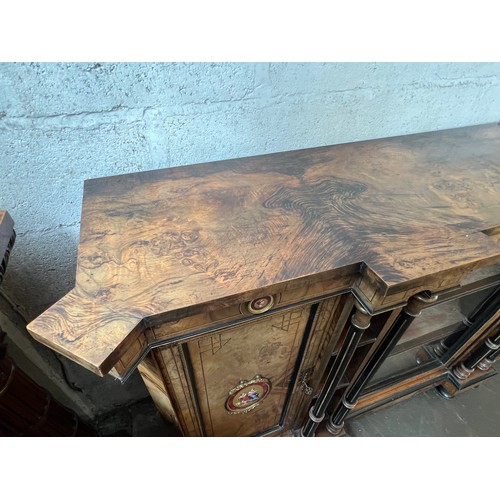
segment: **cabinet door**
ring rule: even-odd
[[[474,320],[474,314],[481,313],[481,306],[485,300],[498,290],[498,280],[494,280],[490,286],[477,290],[473,288],[466,294],[461,295],[457,293],[457,297],[442,300],[425,308],[406,331],[392,351],[371,380],[369,385],[373,386],[389,378],[402,377],[408,372],[417,368],[424,368],[426,364],[431,365],[435,364],[436,357],[425,355],[421,348],[425,345],[429,345],[429,350],[437,344],[449,341],[448,348],[465,333]],[[485,329],[482,329],[468,341],[472,346],[475,340],[484,336]],[[442,355],[446,348],[444,344],[441,348]],[[436,354],[441,351],[437,350]]]
[[[201,417],[204,434],[210,436],[249,436],[267,434],[279,429],[285,417],[285,411],[294,381],[299,352],[308,323],[311,306],[306,306],[263,317],[252,322],[216,332],[186,343],[183,349],[192,377],[196,401]]]

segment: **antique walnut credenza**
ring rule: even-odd
[[[346,419],[435,386],[447,398],[496,374],[493,365],[500,350],[500,126],[492,124],[302,150],[89,180],[85,182],[75,288],[27,327],[36,339],[99,375],[111,374],[124,381],[137,367],[161,414],[188,436],[326,435],[342,433]]]

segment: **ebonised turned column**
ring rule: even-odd
[[[453,333],[441,341],[433,347],[434,352],[439,356],[442,362],[447,362],[455,352],[463,346],[484,324],[500,305],[500,287],[496,287],[492,292],[485,297],[463,321],[467,328],[464,331],[462,326],[458,331]]]
[[[331,367],[326,380],[316,401],[309,411],[309,417],[306,423],[301,430],[301,437],[309,437],[313,436],[320,423],[325,419],[325,412],[341,380],[359,342],[365,330],[369,327],[371,318],[367,310],[356,301],[356,311],[351,317],[349,328],[344,341]]]
[[[478,369],[483,371],[487,371],[500,355],[500,349],[496,349],[496,350],[487,356],[482,360],[478,363],[477,367]]]
[[[470,352],[466,358],[453,365],[450,369],[449,379],[436,387],[437,393],[446,398],[450,398],[463,388],[468,386],[468,380],[476,369],[487,371],[498,355],[498,348],[500,341],[500,334],[497,330],[500,326],[500,318],[491,324],[493,316],[497,313],[500,307],[500,287],[498,287],[488,295],[474,311],[472,324],[459,336],[440,358],[443,363],[449,362],[453,357],[460,352],[465,343],[469,342],[473,337],[480,334],[487,327],[488,338]]]
[[[426,304],[437,300],[437,295],[433,295],[423,292],[412,297],[391,326],[389,330],[366,362],[356,378],[350,384],[341,400],[332,413],[326,427],[331,434],[337,435],[341,433],[344,425],[344,420],[347,415],[356,405],[360,395],[363,390],[405,332],[416,317],[420,315],[421,311]]]
[[[466,380],[473,373],[475,369],[479,367],[480,363],[487,359],[492,363],[498,355],[500,351],[500,331],[497,331],[495,335],[487,338],[481,345],[471,352],[467,358],[453,367],[452,372],[455,377],[462,381]],[[500,321],[498,321],[496,326],[500,325]],[[484,363],[482,368],[484,371]]]

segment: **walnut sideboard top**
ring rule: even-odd
[[[412,291],[453,285],[464,272],[500,261],[500,243],[490,235],[498,233],[500,222],[500,126],[491,124],[194,165],[89,180],[85,182],[75,288],[27,327],[36,339],[100,375],[108,373],[127,350],[128,342],[148,327],[196,314],[228,307],[259,296],[319,280],[326,284],[340,280],[343,287],[355,291],[373,310],[385,304],[371,301],[375,294],[401,301]]]

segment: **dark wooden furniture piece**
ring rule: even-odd
[[[0,284],[2,283],[6,270],[10,254],[15,241],[14,223],[8,212],[0,209]]]
[[[0,437],[29,436],[91,436],[95,435],[94,431],[81,421],[75,413],[63,406],[52,397],[50,393],[38,385],[17,366],[14,360],[7,355],[7,350],[4,342],[6,334],[0,327]],[[15,239],[14,223],[8,212],[0,210],[0,284],[6,271],[10,253],[14,245]]]
[[[500,126],[484,125],[102,178],[85,181],[76,287],[27,327],[35,338],[101,376],[110,373],[123,381],[137,367],[160,412],[189,436],[313,435],[327,432],[341,434],[346,418],[436,386],[448,398],[496,373],[492,365],[498,352],[500,263]]]

